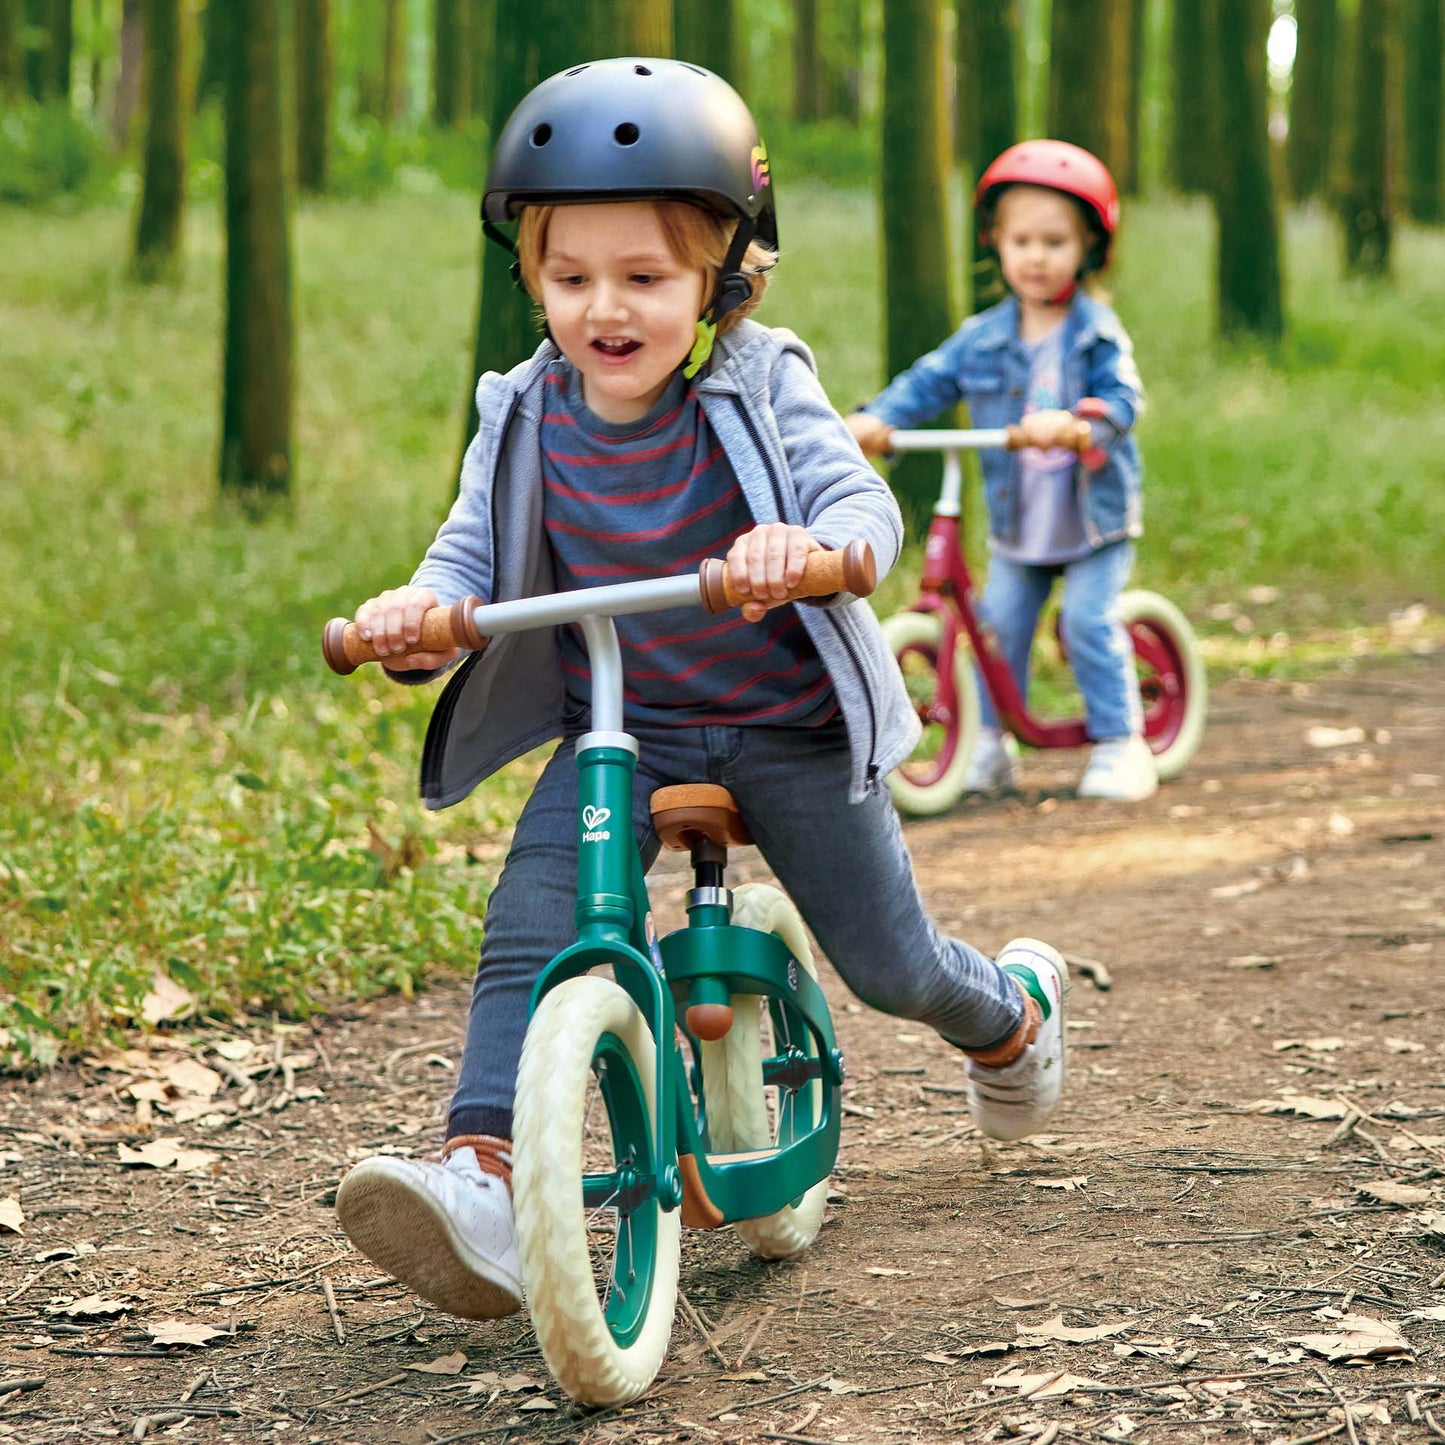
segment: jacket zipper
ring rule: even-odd
[[[841,625],[825,612],[824,616],[841,644],[857,677],[859,688],[866,702],[870,732],[865,779],[871,783],[877,777],[876,750],[878,727],[873,697],[857,653]],[[747,430],[771,487],[779,521],[787,522],[783,502],[782,489],[753,421],[737,395],[731,395],[729,399]]]

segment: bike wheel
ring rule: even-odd
[[[655,1110],[655,1043],[640,1011],[622,988],[603,978],[581,977],[566,981],[544,997],[528,1028],[519,1070],[514,1121],[514,1199],[524,1284],[533,1327],[552,1375],[571,1397],[592,1406],[621,1405],[646,1391],[662,1364],[670,1338],[678,1288],[680,1213],[663,1210],[648,1185],[665,1162],[652,1157]],[[583,1175],[591,1177],[606,1196],[594,1204],[584,1200]]]
[[[792,1047],[815,1059],[818,1045],[799,1012],[783,1001],[742,994],[731,996],[735,1022],[721,1041],[700,1044],[709,1139],[712,1153],[737,1153],[774,1148],[808,1132],[821,1117],[822,1083],[817,1079],[793,1091],[765,1083],[764,1060],[776,1058]],[[801,1199],[768,1216],[735,1222],[734,1229],[754,1254],[767,1259],[789,1258],[806,1248],[817,1236],[825,1210],[828,1184],[826,1178],[809,1188]],[[768,885],[743,885],[735,894],[733,923],[778,936],[801,969],[817,980],[810,946],[798,911],[782,892]]]
[[[900,667],[909,696],[923,725],[923,735],[913,754],[888,776],[889,788],[899,811],[914,816],[932,816],[950,809],[960,799],[977,735],[979,719],[977,684],[966,634],[957,634],[953,662],[953,679],[956,707],[946,708],[939,701],[938,658],[943,636],[943,621],[938,613],[906,611],[889,616],[882,625],[889,646]]]
[[[1134,645],[1147,740],[1154,755],[1156,771],[1161,781],[1176,777],[1192,758],[1202,738],[1207,710],[1207,679],[1195,632],[1184,614],[1164,596],[1135,588],[1120,594],[1120,615]]]

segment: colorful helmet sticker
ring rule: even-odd
[[[765,144],[761,140],[751,149],[751,177],[754,193],[760,192],[770,184],[770,166]]]

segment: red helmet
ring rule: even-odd
[[[1008,185],[1023,184],[1057,190],[1082,204],[1097,234],[1085,263],[1088,269],[1103,269],[1107,264],[1110,245],[1119,220],[1119,201],[1115,182],[1107,167],[1092,153],[1068,142],[1044,139],[1021,142],[1005,150],[989,165],[976,186],[974,204],[982,244],[988,245],[998,193]]]

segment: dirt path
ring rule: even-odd
[[[217,1054],[218,1034],[65,1071],[32,1085],[7,1081],[0,1121],[0,1195],[19,1198],[26,1234],[0,1233],[0,1441],[122,1438],[401,1442],[481,1440],[1120,1440],[1445,1441],[1445,654],[1301,685],[1238,682],[1218,687],[1206,745],[1186,778],[1133,811],[1067,797],[1078,758],[1030,757],[1022,798],[977,805],[909,830],[924,885],[942,923],[991,948],[1024,931],[1107,965],[1112,988],[1076,983],[1069,1095],[1052,1134],[1013,1146],[984,1145],[967,1124],[958,1056],[917,1030],[860,1010],[830,984],[850,1077],[844,1142],[829,1219],[815,1248],[791,1265],[760,1266],[728,1234],[684,1236],[682,1290],[711,1338],[680,1310],[668,1364],[646,1399],[618,1413],[581,1413],[550,1384],[523,1318],[475,1327],[418,1305],[345,1246],[328,1203],[346,1163],[374,1150],[430,1152],[456,1057],[466,987],[459,981],[278,1034],[263,1025]],[[1411,1358],[1347,1365],[1304,1350],[1297,1337],[1343,1335],[1342,1315],[1365,1316],[1400,1330]],[[212,1172],[121,1166],[117,1149],[170,1138],[217,1155]],[[155,1347],[151,1329],[168,1319],[221,1332],[203,1346]],[[1056,1380],[1032,1399],[990,1381],[1010,1372]],[[467,1365],[455,1375],[415,1369],[460,1351]],[[1061,1323],[1095,1338],[1055,1339]],[[9,1380],[44,1382],[5,1396]],[[1251,1111],[1263,1099],[1295,1112]]]

